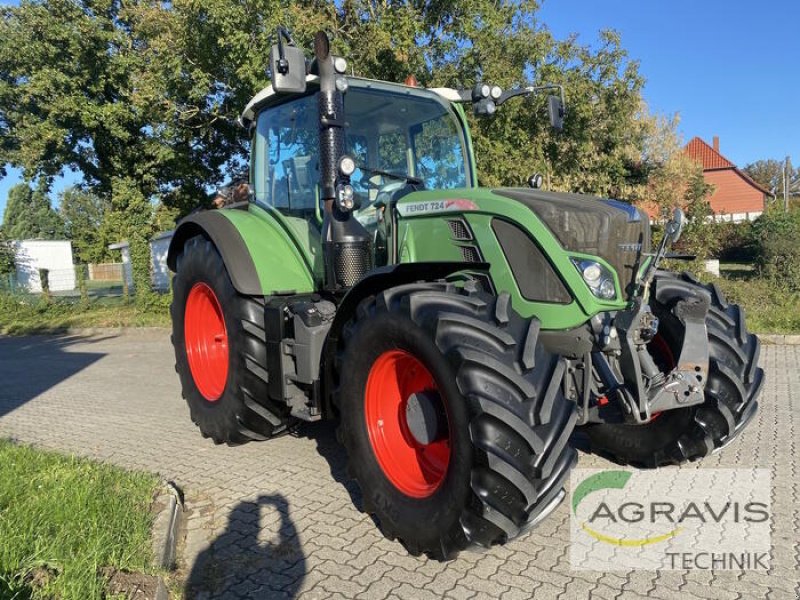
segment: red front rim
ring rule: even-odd
[[[191,373],[197,389],[205,399],[212,402],[218,400],[224,391],[228,374],[228,341],[224,318],[220,304],[214,292],[206,283],[201,282],[195,284],[190,291],[186,303],[184,319],[184,334],[186,353]]]
[[[406,404],[410,395],[421,392],[435,392],[441,397],[434,378],[422,362],[408,352],[401,350],[390,350],[380,355],[374,363],[368,376],[365,398],[365,410],[367,430],[373,451],[380,466],[386,476],[398,490],[411,497],[422,498],[431,496],[441,485],[445,477],[451,453],[449,427],[443,436],[429,444],[421,444],[412,435],[406,421]]]

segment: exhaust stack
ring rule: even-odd
[[[315,35],[314,48],[320,84],[319,103],[320,185],[325,210],[322,229],[325,270],[325,289],[334,292],[348,289],[360,280],[372,267],[372,252],[369,233],[352,215],[352,198],[348,209],[346,202],[340,201],[343,194],[352,193],[349,178],[340,168],[340,162],[345,153],[345,121],[343,92],[337,85],[337,77],[327,35],[323,31]]]

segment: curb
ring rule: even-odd
[[[167,335],[171,333],[171,329],[167,327],[98,327],[76,328],[71,327],[54,330],[49,333],[44,333],[44,335],[54,334],[69,335],[79,335],[83,336],[116,334],[121,335],[145,335],[161,333]]]
[[[800,345],[800,335],[785,334],[763,334],[755,333],[763,345]]]
[[[2,333],[0,329],[0,338],[32,337],[43,336],[77,336],[120,335],[145,336],[158,334],[167,336],[171,334],[171,329],[167,327],[87,327],[83,328],[67,327],[55,327],[51,328],[44,328],[33,331],[29,333],[13,334]]]
[[[156,506],[164,502],[165,506],[159,510],[154,519],[152,531],[153,550],[157,567],[167,570],[174,570],[177,550],[178,535],[184,520],[184,512],[183,493],[173,482],[169,481],[163,484],[159,493],[153,502]]]

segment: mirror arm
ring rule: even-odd
[[[496,106],[500,106],[508,100],[515,97],[523,95],[528,95],[536,92],[536,88],[532,87],[527,87],[525,88],[520,88],[508,90],[504,92],[495,102]]]
[[[508,90],[503,93],[495,102],[498,107],[508,100],[517,96],[535,94],[542,92],[558,90],[561,98],[562,106],[566,106],[565,100],[564,89],[562,85],[554,84],[547,84],[540,86],[533,86]]]
[[[290,46],[296,46],[288,30],[282,26],[278,26],[276,31],[279,56],[277,67],[277,69],[283,76],[289,71],[289,64],[285,57],[283,41],[285,39]]]
[[[666,223],[663,236],[656,252],[651,255],[651,260],[645,272],[639,281],[631,298],[642,296],[644,303],[647,303],[649,294],[650,285],[662,260],[669,257],[667,251],[678,239],[683,228],[685,220],[685,215],[681,209],[676,208],[673,214],[673,218]]]

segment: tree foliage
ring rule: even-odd
[[[782,198],[784,191],[784,178],[788,179],[788,192],[790,196],[800,196],[800,167],[794,169],[789,161],[788,171],[784,160],[765,159],[756,161],[744,167],[744,172],[760,185],[769,191],[779,199]]]
[[[64,239],[64,224],[57,212],[52,207],[45,186],[39,185],[35,190],[24,184],[18,184],[9,190],[6,207],[3,218],[3,233],[10,240],[41,239],[48,240]]]
[[[83,263],[102,262],[108,255],[107,245],[117,240],[109,240],[107,236],[109,232],[104,226],[106,215],[109,209],[109,204],[101,196],[77,187],[72,187],[60,193],[59,211],[64,222],[66,237],[72,241],[73,249],[76,262]]]
[[[675,187],[673,163],[648,156],[646,145],[652,122],[641,100],[642,79],[636,62],[628,57],[617,32],[602,32],[598,44],[587,46],[574,37],[557,41],[538,17],[538,1],[498,2],[487,0],[421,2],[410,0],[324,2],[320,0],[174,0],[25,0],[18,6],[3,7],[0,28],[0,163],[22,167],[28,180],[51,179],[67,168],[81,172],[87,190],[112,207],[107,218],[108,243],[127,237],[144,242],[153,226],[152,209],[155,200],[183,215],[206,200],[205,191],[245,169],[249,140],[235,121],[248,100],[269,82],[268,58],[277,25],[289,26],[298,45],[310,49],[314,33],[321,29],[331,32],[335,53],[347,57],[353,74],[399,82],[412,72],[422,85],[470,88],[479,80],[509,88],[550,83],[564,85],[568,109],[563,133],[552,133],[547,122],[544,97],[510,100],[492,119],[470,119],[482,185],[521,185],[533,171],[544,173],[549,189],[594,193],[630,200],[646,199],[652,189]],[[88,241],[79,251],[88,258],[96,241]],[[674,191],[660,190],[659,197],[675,196]],[[134,235],[131,226],[145,228]]]
[[[4,277],[0,281],[0,285],[5,283],[4,276],[14,272],[15,268],[15,250],[11,240],[8,239],[2,229],[0,229],[0,277]]]
[[[774,206],[762,215],[753,223],[752,232],[756,263],[761,273],[778,283],[785,289],[795,292],[800,292],[800,208],[785,212]]]

